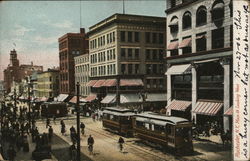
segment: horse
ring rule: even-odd
[[[224,148],[226,142],[228,144],[232,142],[232,135],[229,131],[228,129],[226,133],[224,133],[223,129],[220,134],[220,135],[223,145]]]

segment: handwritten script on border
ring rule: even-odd
[[[233,127],[233,139],[234,145],[233,150],[234,160],[250,160],[250,111],[249,107],[250,103],[249,76],[249,72],[250,68],[249,63],[249,56],[250,58],[249,51],[250,53],[249,46],[249,34],[250,26],[249,28],[250,12],[250,2],[247,0],[233,1],[234,15],[233,21],[234,37],[234,43],[233,58],[234,62],[233,66],[234,84],[234,97],[233,118],[234,122]]]

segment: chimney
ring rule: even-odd
[[[85,34],[85,28],[80,28],[80,32],[81,34]]]

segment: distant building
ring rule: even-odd
[[[86,54],[78,56],[77,55],[74,59],[75,63],[75,80],[76,84],[78,81],[80,85],[80,95],[84,97],[87,97],[90,93],[90,87],[86,85],[89,81],[89,55],[87,52]]]
[[[110,104],[114,103],[133,108],[139,108],[144,101],[144,110],[154,109],[158,110],[165,106],[164,105],[166,101],[166,93],[164,71],[164,58],[165,42],[166,18],[136,15],[120,14],[114,14],[89,28],[89,46],[90,68],[90,81],[88,85],[91,86],[91,94],[88,100],[95,99],[95,95],[99,101],[104,104]]]
[[[59,70],[52,69],[48,69],[48,71],[45,71],[41,73],[38,73],[37,75],[36,92],[36,96],[40,98],[44,97],[48,98],[52,98],[58,96],[59,94]]]
[[[43,71],[43,67],[41,66],[37,66],[32,63],[29,65],[23,65],[25,64],[19,65],[19,61],[17,58],[17,54],[15,49],[13,49],[10,53],[10,63],[7,68],[7,69],[4,70],[4,80],[5,88],[8,94],[10,92],[11,88],[11,84],[14,82],[21,82],[21,80],[30,75],[35,71]]]
[[[81,55],[88,52],[88,40],[86,36],[84,28],[79,29],[82,32],[78,33],[68,33],[64,35],[58,39],[59,45],[59,52],[60,72],[60,79],[59,84],[60,94],[65,94],[74,95],[75,93],[75,79],[74,72],[75,74],[74,67],[74,57],[77,56]]]
[[[232,117],[232,113],[227,113],[232,105],[232,95],[233,91],[232,86],[232,71],[233,67],[232,62],[232,53],[233,31],[232,24],[233,18],[232,1],[228,0],[198,1],[194,0],[167,0],[167,55],[166,60],[168,68],[166,72],[167,78],[167,90],[168,102],[167,113],[173,115],[186,117],[195,122],[202,125],[208,122],[218,123],[226,130],[231,129]]]

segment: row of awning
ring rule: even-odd
[[[213,116],[217,115],[220,110],[221,110],[223,106],[223,102],[222,101],[210,100],[198,100],[194,109],[192,112],[197,114],[204,115]],[[176,100],[174,99],[167,107],[166,105],[166,109],[171,110],[181,111],[185,112],[188,109],[190,109],[192,103],[190,102],[192,101]],[[227,116],[232,116],[233,112],[233,108],[231,107],[223,114]]]
[[[105,87],[109,87],[116,86],[117,84],[117,80],[115,79],[101,79],[99,80],[94,80],[88,81],[90,82],[86,85],[88,86],[96,88]],[[140,79],[120,79],[120,86],[144,86],[143,81]]]
[[[170,43],[167,48],[167,50],[174,50],[180,48],[191,47],[192,43],[192,38],[191,37],[183,39],[181,43],[180,42],[180,45],[178,41],[174,41],[170,42]],[[202,35],[200,35],[195,38],[197,39],[201,39],[206,38],[206,35],[204,34]]]

